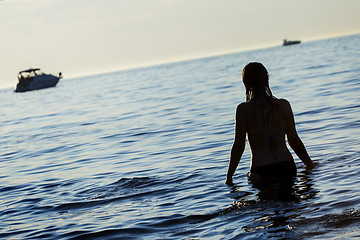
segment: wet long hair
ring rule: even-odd
[[[273,96],[269,86],[269,77],[267,69],[263,66],[263,64],[256,62],[250,62],[243,68],[242,75],[244,85],[246,89],[246,101],[249,102],[256,96],[262,94],[269,99],[275,99],[275,97]]]
[[[254,103],[259,106],[260,106],[261,112],[260,114],[265,126],[269,126],[270,115],[277,120],[274,121],[280,122],[280,119],[285,117],[284,116],[281,110],[277,105],[277,98],[273,96],[269,86],[269,76],[266,68],[261,63],[255,62],[251,62],[245,66],[242,73],[243,80],[246,90],[246,102],[252,102],[256,98],[260,98],[260,103]],[[265,109],[268,105],[269,103],[271,108],[266,113]],[[269,144],[273,144],[271,138]]]

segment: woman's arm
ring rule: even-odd
[[[287,137],[288,142],[290,146],[294,151],[296,154],[302,161],[307,167],[312,168],[313,166],[313,162],[309,156],[305,147],[303,143],[298,135],[296,130],[294,116],[291,107],[290,103],[288,101],[284,100],[286,108],[286,130],[285,130]]]
[[[233,185],[233,181],[232,178],[240,161],[242,155],[245,147],[246,131],[246,124],[244,116],[243,107],[245,105],[239,104],[236,111],[235,122],[235,133],[234,142],[231,151],[230,159],[225,183],[229,185]]]

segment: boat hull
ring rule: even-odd
[[[16,92],[24,92],[29,91],[42,89],[46,88],[55,87],[59,81],[60,79],[60,77],[48,74],[43,74],[45,75],[35,76],[32,80],[28,80],[20,81],[17,85],[15,91]]]
[[[302,42],[297,40],[295,41],[288,41],[284,40],[283,45],[284,46],[288,46],[292,45],[299,44]]]

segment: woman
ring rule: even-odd
[[[239,163],[245,147],[245,139],[247,135],[252,154],[251,161],[251,165],[249,177],[257,179],[282,178],[292,177],[296,175],[296,166],[293,158],[286,145],[285,135],[290,146],[307,167],[312,168],[313,163],[296,131],[294,118],[291,107],[288,101],[284,99],[278,99],[273,96],[269,87],[269,79],[267,69],[260,63],[252,62],[245,66],[242,73],[243,80],[246,90],[246,102],[238,105],[236,110],[235,137],[231,152],[230,160],[227,173],[226,184],[233,185],[232,177]]]

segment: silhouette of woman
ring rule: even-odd
[[[246,102],[238,105],[236,110],[235,123],[235,136],[233,144],[225,183],[229,185],[233,185],[233,175],[239,163],[245,147],[245,140],[247,136],[251,151],[251,164],[249,176],[250,179],[286,178],[296,176],[296,166],[292,155],[286,145],[285,135],[290,146],[296,154],[308,168],[313,168],[313,163],[309,156],[303,143],[297,133],[293,113],[289,102],[284,99],[278,99],[273,96],[269,86],[269,79],[267,70],[261,63],[251,62],[245,66],[242,73],[243,81],[246,91]]]

